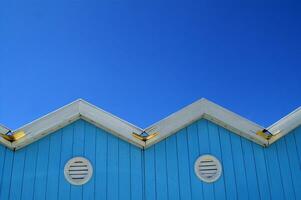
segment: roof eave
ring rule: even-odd
[[[208,100],[203,98],[170,115],[162,120],[152,125],[145,129],[142,129],[103,110],[81,99],[75,101],[34,121],[25,125],[13,132],[23,131],[27,134],[25,137],[13,142],[9,142],[0,137],[0,143],[11,149],[19,149],[75,121],[79,119],[83,119],[90,122],[96,126],[105,130],[141,148],[146,148],[166,138],[196,121],[203,118],[213,122],[229,130],[262,146],[267,146],[273,143],[290,132],[301,124],[301,107],[297,109],[268,128],[266,129],[273,134],[272,139],[268,140],[256,134],[258,131],[262,131],[264,128]],[[133,137],[133,132],[138,134],[144,132],[149,134],[160,133],[156,137],[145,142]]]
[[[103,129],[137,146],[142,148],[145,143],[132,137],[131,132],[136,132],[141,133],[143,130],[113,115],[105,111],[100,109],[93,105],[81,99],[75,101],[38,119],[16,130],[16,132],[21,130],[27,133],[25,137],[11,143],[12,149],[19,149],[31,143],[44,137],[53,132],[66,126],[79,119],[83,119],[90,122],[98,127]]]
[[[54,111],[34,121],[23,126],[15,131],[15,132],[20,131],[24,131],[26,134],[26,136],[18,140],[13,142],[12,145],[15,149],[19,149],[41,138],[46,136],[51,133],[77,120],[80,118],[79,107],[79,102],[82,100],[77,100],[73,102]]]
[[[260,145],[264,146],[268,146],[268,141],[260,136],[256,135],[256,132],[264,128],[232,112],[206,99],[203,98],[185,107],[177,112],[172,114],[166,118],[146,128],[146,132],[150,133],[160,132],[159,136],[155,139],[151,141],[146,141],[146,148],[168,137],[174,133],[186,127],[196,121],[202,118],[209,120],[241,136],[251,140]]]
[[[301,107],[299,107],[272,125],[267,128],[267,130],[273,134],[273,137],[269,140],[269,144],[272,144],[292,131],[301,125]]]

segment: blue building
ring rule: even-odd
[[[218,200],[227,199],[259,199],[264,200],[273,199],[301,199],[301,130],[299,126],[301,122],[301,109],[296,110],[268,128],[264,128],[205,99],[201,99],[147,128],[142,129],[127,122],[82,100],[78,100],[24,126],[15,131],[11,131],[3,126],[0,127],[0,200],[29,200],[55,199],[112,200],[119,199],[126,200],[189,200],[214,199]]]

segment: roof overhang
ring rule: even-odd
[[[295,110],[278,121],[267,128],[274,136],[269,140],[269,145],[275,142],[292,131],[294,129],[300,126],[301,124],[301,107],[300,107]]]
[[[0,124],[0,134],[5,134],[5,135],[11,131],[11,130]],[[0,138],[0,144],[7,146],[7,147],[11,148],[11,144],[12,146],[11,142],[8,141],[1,137]]]
[[[208,100],[203,98],[187,106],[145,129],[140,128],[105,111],[81,99],[75,101],[34,121],[12,132],[24,131],[26,135],[22,138],[13,142],[9,142],[0,137],[0,143],[11,149],[19,149],[34,142],[63,127],[79,119],[83,119],[115,135],[120,138],[125,140],[141,148],[146,148],[166,138],[192,123],[202,118],[209,120],[229,130],[262,146],[267,146],[285,135],[301,124],[301,108],[296,110],[271,126],[268,129],[274,136],[269,140],[255,134],[259,131],[263,130],[264,128],[216,104]],[[144,132],[149,134],[156,133],[160,134],[149,141],[142,141],[134,137],[132,133],[142,133]],[[10,130],[0,125],[0,133]]]
[[[251,140],[254,142],[263,146],[267,146],[268,143],[266,139],[265,139],[255,134],[264,128],[232,112],[208,100],[203,98],[174,113],[166,118],[154,124],[146,129],[146,132],[151,129],[151,132],[158,132],[160,133],[156,140],[147,141],[146,146],[147,147],[162,140],[183,128],[202,118],[204,118],[217,124],[241,136]]]
[[[40,118],[16,130],[16,132],[21,130],[25,132],[26,136],[12,143],[12,147],[15,149],[19,149],[61,128],[79,119],[83,119],[90,122],[96,126],[105,130],[115,135],[120,138],[124,139],[137,146],[143,147],[145,143],[132,137],[132,132],[137,132],[139,133],[143,131],[142,129],[131,124],[87,102],[81,99],[79,99],[63,107]]]

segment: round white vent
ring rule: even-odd
[[[218,159],[217,160],[214,156],[208,155],[201,155],[195,162],[195,166],[194,166],[197,177],[201,179],[203,181],[209,183],[211,183],[215,181],[221,176],[222,168],[222,167]]]
[[[68,181],[70,183],[74,185],[82,185],[88,182],[90,179],[93,173],[93,169],[91,163],[86,158],[80,157],[76,157],[71,159],[66,163],[64,170],[64,173],[65,177]]]

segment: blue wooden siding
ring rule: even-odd
[[[266,149],[225,129],[206,120],[199,120],[164,140],[156,144],[145,151],[146,163],[145,167],[146,171],[145,180],[147,200],[157,200],[161,199],[172,200],[176,199],[191,200],[208,200],[213,199],[218,200],[223,199],[236,200],[247,199],[252,200],[256,199],[261,200],[266,200],[301,199],[301,126]],[[194,173],[194,162],[201,154],[211,154],[218,158],[222,163],[223,171],[222,176],[215,182],[211,184],[205,183],[199,180]]]
[[[64,200],[71,199],[84,199],[88,200],[93,199],[126,199],[139,200],[143,198],[142,181],[143,168],[142,167],[142,150],[82,120],[78,120],[70,125],[65,127],[46,137],[24,148],[14,152],[0,145],[0,200],[6,200],[10,199],[17,200],[37,200],[50,199],[48,200],[60,199]],[[75,156],[83,156],[89,159],[93,166],[94,172],[92,179],[86,184],[82,186],[72,186],[64,179],[64,166],[68,160]]]
[[[81,199],[86,200],[95,199],[150,200],[178,200],[227,199],[231,200],[240,199],[259,199],[263,200],[274,199],[301,199],[301,126],[266,149],[206,120],[200,120],[179,131],[179,132],[156,144],[144,151],[83,120],[79,120],[24,148],[14,152],[0,145],[0,200],[12,199],[17,200],[63,199]],[[89,159],[93,166],[94,172],[92,179],[86,184],[82,186],[72,186],[65,180],[63,169],[66,162],[74,156],[83,156]],[[213,154],[222,162],[223,172],[221,178],[212,184],[208,184],[199,180],[194,173],[194,162],[201,154]]]

